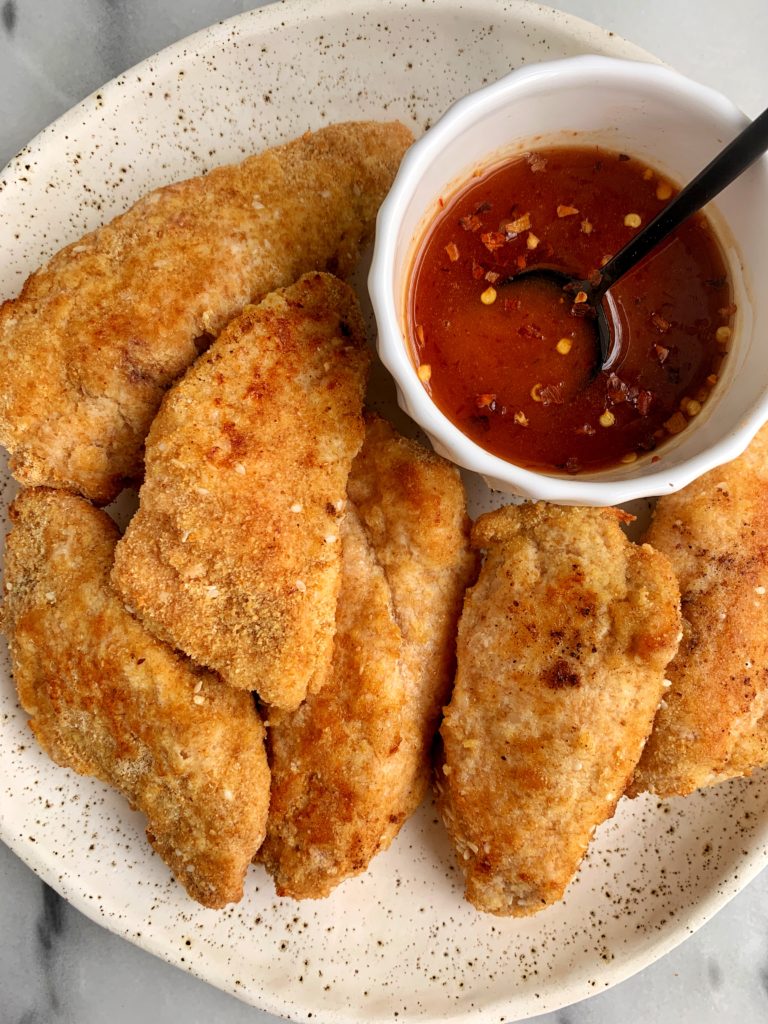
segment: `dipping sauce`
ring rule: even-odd
[[[478,177],[439,211],[416,255],[408,300],[408,329],[420,379],[444,414],[472,440],[496,455],[529,469],[576,474],[633,462],[683,430],[700,411],[717,381],[729,346],[735,310],[723,256],[711,226],[703,214],[691,218],[609,291],[619,353],[609,371],[596,372],[599,355],[595,321],[572,314],[573,297],[567,298],[557,284],[536,277],[507,285],[502,282],[526,267],[544,265],[587,280],[675,195],[677,188],[644,163],[625,154],[592,147],[543,149],[521,156]]]

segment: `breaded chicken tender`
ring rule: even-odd
[[[250,694],[234,691],[153,638],[127,613],[108,582],[118,531],[108,516],[80,498],[57,491],[34,489],[21,492],[9,510],[14,528],[7,537],[3,617],[18,694],[39,744],[57,763],[113,785],[147,818],[147,838],[194,900],[213,908],[241,899],[247,866],[264,837],[269,791],[263,726]]]
[[[385,421],[370,419],[364,446],[354,464],[349,484],[350,501],[342,530],[342,577],[333,660],[329,681],[294,713],[271,711],[268,734],[273,783],[267,838],[258,856],[274,877],[278,894],[298,899],[323,897],[345,878],[363,871],[373,856],[387,847],[423,796],[429,777],[429,751],[453,668],[455,627],[463,593],[475,563],[468,549],[468,527],[463,490],[456,470],[421,446],[398,436]]]
[[[504,508],[479,518],[472,532],[473,544],[486,552],[478,582],[466,597],[458,634],[458,668],[454,691],[441,728],[444,751],[436,776],[440,808],[466,878],[466,898],[480,910],[499,915],[528,916],[557,901],[577,870],[596,826],[612,815],[639,758],[662,694],[665,667],[676,651],[680,631],[679,593],[669,562],[648,546],[633,546],[622,533],[614,510],[569,508],[538,504]]]
[[[667,672],[670,682],[630,789],[632,795],[647,789],[661,796],[681,795],[732,777],[748,775],[757,767],[768,763],[768,500],[768,428],[763,428],[744,455],[726,466],[711,471],[677,493],[659,499],[646,540],[668,556],[679,579],[682,594],[683,640]]]
[[[104,505],[128,482],[141,478],[143,443],[167,387],[195,360],[201,347],[248,304],[314,270],[329,270],[346,277],[373,234],[376,215],[412,136],[403,125],[361,122],[333,125],[233,165],[153,191],[112,222],[62,250],[27,280],[18,298],[0,305],[0,442],[11,452],[10,471],[24,484],[66,488]]]
[[[352,290],[330,274],[308,274],[290,288],[274,293],[233,321],[166,397],[147,440],[146,477],[140,492],[140,506],[117,550],[112,582],[150,631],[221,675],[233,687],[257,691],[263,702],[295,709],[311,686],[320,686],[330,665],[340,573],[339,525],[351,463],[363,440],[362,402],[369,359],[360,312]]]

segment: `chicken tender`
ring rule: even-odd
[[[612,815],[639,758],[663,690],[664,669],[676,651],[680,631],[679,593],[669,562],[648,546],[636,547],[622,533],[614,510],[565,508],[540,504],[504,508],[479,518],[472,532],[473,545],[486,551],[478,582],[466,597],[458,634],[458,668],[454,691],[441,728],[444,752],[436,777],[440,808],[466,878],[466,896],[478,909],[499,915],[528,916],[557,901],[577,870],[596,826]]]
[[[325,896],[341,881],[364,870],[373,856],[388,846],[423,796],[429,776],[429,751],[452,672],[455,628],[463,592],[475,565],[467,543],[468,526],[463,490],[456,470],[421,446],[398,436],[384,420],[370,420],[364,446],[354,463],[349,483],[350,502],[343,526],[342,577],[332,669],[326,685],[293,713],[271,711],[268,734],[273,783],[267,838],[258,856],[274,877],[278,893],[299,899]]]
[[[680,650],[667,671],[670,683],[631,786],[632,795],[647,789],[661,796],[682,795],[729,778],[750,774],[754,768],[768,763],[768,528],[765,521],[768,504],[768,428],[763,428],[742,457],[701,477],[682,491],[659,499],[646,540],[668,556],[678,576],[682,593],[683,637]]]
[[[0,441],[11,453],[10,470],[23,484],[59,487],[78,492],[103,505],[115,497],[126,482],[141,478],[143,443],[167,387],[195,360],[201,347],[248,304],[314,270],[328,269],[345,277],[354,268],[362,247],[372,239],[376,215],[412,136],[402,124],[360,123],[333,125],[244,161],[152,192],[112,222],[62,250],[28,279],[18,298],[0,305]]]
[[[35,489],[22,492],[10,508],[13,527],[7,539],[3,618],[20,702],[31,718],[31,727],[42,748],[59,764],[113,785],[147,818],[147,838],[192,898],[211,908],[241,899],[247,867],[264,836],[269,794],[269,781],[263,726],[250,694],[234,691],[148,635],[124,609],[108,582],[118,531],[108,516],[77,497],[58,491]]]
[[[257,691],[263,702],[294,709],[305,697],[309,686],[319,687],[330,665],[340,573],[339,525],[351,463],[363,440],[362,402],[369,359],[360,312],[351,288],[327,274],[308,274],[289,289],[271,295],[236,319],[168,394],[147,438],[146,478],[140,492],[140,506],[116,550],[113,584],[151,632],[218,673],[233,687]]]

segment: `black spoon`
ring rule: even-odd
[[[634,267],[686,219],[698,211],[740,175],[768,149],[768,108],[754,120],[729,144],[666,206],[589,280],[577,279],[558,269],[544,266],[532,266],[502,281],[501,285],[508,286],[534,276],[552,281],[570,295],[573,314],[595,317],[599,344],[599,361],[595,373],[609,369],[617,356],[618,346],[613,344],[610,320],[602,301],[608,289]]]

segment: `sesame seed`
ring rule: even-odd
[[[186,543],[189,538],[191,534],[191,530],[185,530],[180,539],[182,543]]]
[[[572,340],[566,337],[562,337],[558,342],[556,346],[556,350],[559,354],[563,355],[567,355],[570,351],[572,347]]]
[[[759,595],[764,595],[766,592],[766,588],[763,586],[759,586],[755,587],[755,592]]]
[[[490,286],[480,295],[481,302],[486,305],[490,305],[495,302],[497,295],[496,289]]]
[[[307,589],[305,582],[299,579],[295,581],[295,586],[297,590],[301,593],[306,593]]]
[[[630,464],[637,460],[637,452],[628,452],[621,458],[621,462],[625,464]]]
[[[324,538],[324,542],[327,544],[332,544],[337,542],[337,536],[328,534]]]
[[[615,424],[615,416],[611,411],[606,409],[599,418],[599,424],[605,428],[609,428]]]
[[[246,475],[246,470],[245,466],[241,463],[237,463],[234,467],[236,473],[240,475]]]
[[[50,603],[55,603],[56,599],[55,592],[50,591],[45,594],[46,601]]]
[[[200,706],[205,703],[205,698],[201,695],[194,695],[193,698],[193,704]]]
[[[198,494],[203,496],[209,494],[209,490],[207,488],[201,487],[196,487],[195,489]]]
[[[289,507],[292,513],[301,513],[303,510],[303,505],[300,503],[295,503]]]
[[[234,798],[233,792],[229,789],[224,789],[223,792],[224,799],[231,802]]]
[[[420,364],[417,370],[417,376],[422,383],[428,383],[431,378],[432,373],[430,364]]]
[[[636,213],[628,213],[624,218],[624,226],[631,228],[636,228],[640,227],[642,221],[640,216]]]
[[[202,680],[198,680],[195,684],[193,691],[196,694],[200,692],[202,688],[203,684]]]
[[[215,585],[209,585],[206,589],[207,597],[211,598],[215,598],[219,596],[219,588]]]
[[[727,326],[722,326],[716,329],[716,338],[717,342],[721,343],[725,343],[730,339],[731,335],[731,328]]]

